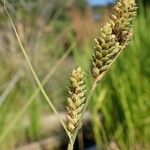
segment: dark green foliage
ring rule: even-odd
[[[148,0],[143,0],[144,5],[150,5],[150,1]]]

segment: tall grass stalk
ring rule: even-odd
[[[13,120],[11,122],[6,128],[2,134],[1,133],[0,139],[0,143],[4,140],[9,133],[15,126],[18,121],[26,111],[35,99],[38,94],[41,91],[39,90],[41,89],[37,88],[32,95],[28,100],[26,104],[23,107],[17,114]],[[60,59],[55,65],[49,72],[43,80],[41,84],[43,85],[41,86],[45,86],[46,84],[55,72],[56,72],[58,68],[67,57],[70,53],[72,49],[74,46],[73,44]]]
[[[20,69],[19,69],[13,78],[10,82],[6,89],[5,90],[0,97],[0,107],[1,107],[7,97],[11,92],[15,86],[18,81],[19,81],[23,74],[22,70]]]
[[[96,40],[95,38],[96,45],[94,48],[91,70],[92,76],[94,77],[94,81],[92,85],[91,89],[84,104],[84,107],[81,112],[81,116],[78,120],[78,126],[76,126],[76,128],[73,132],[71,137],[72,143],[68,143],[68,150],[72,150],[73,148],[74,143],[80,128],[81,128],[83,116],[88,106],[93,93],[96,88],[98,84],[106,74],[112,65],[116,60],[118,57],[126,47],[131,39],[133,34],[133,22],[136,15],[136,6],[135,1],[119,0],[115,7],[114,6],[114,11],[109,22],[103,27],[101,28],[99,36]]]
[[[59,120],[66,132],[69,138],[68,150],[72,150],[78,133],[82,125],[82,122],[83,116],[90,102],[90,100],[98,84],[106,74],[112,65],[116,60],[129,43],[132,37],[133,31],[133,25],[132,27],[133,20],[136,15],[136,9],[134,1],[132,1],[134,3],[130,3],[131,1],[123,0],[119,0],[119,1],[115,8],[114,9],[114,13],[111,17],[110,21],[100,30],[99,38],[96,39],[96,45],[94,49],[92,62],[91,63],[91,72],[94,79],[93,83],[90,89],[90,91],[87,97],[86,101],[84,101],[79,110],[75,110],[79,106],[75,107],[71,104],[75,101],[69,99],[68,108],[69,106],[69,111],[68,115],[72,110],[80,111],[78,112],[77,113],[77,120],[72,120],[72,118],[67,119],[70,121],[68,126],[66,126],[65,122],[62,120],[57,111],[51,100],[49,98],[44,89],[42,84],[39,80],[37,75],[31,63],[24,47],[20,39],[17,31],[13,21],[6,7],[5,3],[4,2],[4,7],[7,14],[10,20],[12,25],[20,47],[23,54],[26,60],[34,78],[38,86],[44,97],[53,111],[57,116]],[[82,73],[79,71],[82,69],[77,69],[77,73],[75,78],[71,78],[72,89],[68,92],[70,92],[70,98],[72,98],[72,93],[75,94],[74,91],[74,84],[78,92],[79,99],[86,95],[85,94],[85,93],[82,86],[84,82],[83,82],[78,85],[79,80],[77,79],[83,77]],[[130,113],[129,111],[128,104],[124,102],[126,101],[125,95],[124,94],[123,105],[125,106],[124,109],[126,111],[125,118],[126,116],[126,121],[129,128],[132,129],[132,121],[129,115]],[[23,113],[26,109],[31,103],[28,103],[28,104],[21,113]],[[3,133],[2,140],[6,135],[7,132],[8,134],[8,130],[7,129],[4,135]],[[121,90],[120,93],[122,92]]]
[[[23,54],[25,58],[32,73],[36,82],[39,87],[41,92],[45,98],[49,105],[52,109],[53,111],[57,116],[60,121],[60,122],[65,130],[69,138],[70,139],[71,139],[70,136],[70,134],[69,134],[64,121],[62,120],[57,111],[55,107],[49,98],[41,84],[31,64],[28,56],[22,44],[16,29],[12,19],[6,7],[5,2],[4,3],[4,7],[7,14],[10,20],[12,25],[17,39]]]

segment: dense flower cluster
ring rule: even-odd
[[[86,98],[85,94],[86,92],[85,88],[84,73],[81,69],[80,67],[78,68],[77,69],[72,71],[70,84],[69,91],[69,96],[67,100],[67,116],[68,124],[67,122],[68,131],[72,133],[74,130],[78,125],[78,121],[80,118],[80,116],[84,106]]]
[[[137,8],[135,2],[132,0],[119,0],[119,1],[113,10],[113,14],[111,15],[111,19],[106,25],[101,28],[99,36],[95,41],[96,41],[96,45],[94,48],[92,63],[91,71],[94,78],[98,78],[101,74],[103,72],[107,71],[107,70],[110,65],[115,59],[121,50],[125,48],[128,44],[132,37],[133,33],[133,22],[136,15],[136,10]]]

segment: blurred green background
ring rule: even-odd
[[[109,18],[113,4],[92,7],[84,0],[22,0],[10,0],[6,4],[12,17],[22,42],[27,52],[33,66],[41,82],[53,69],[54,69],[61,58],[69,49],[71,51],[66,58],[55,71],[50,79],[46,83],[44,87],[45,91],[53,102],[59,112],[64,112],[66,102],[68,81],[71,70],[75,67],[80,66],[86,71],[87,79],[87,83],[89,86],[91,81],[90,66],[91,55],[94,44],[94,40],[97,36],[101,26],[105,24]],[[91,115],[91,132],[90,137],[96,144],[97,149],[108,149],[115,150],[119,149],[124,150],[149,150],[150,148],[150,57],[150,11],[149,0],[145,1],[138,1],[138,15],[135,22],[134,29],[134,37],[128,48],[124,51],[97,88],[91,99],[89,107],[89,111]],[[49,126],[56,126],[51,124],[53,119],[49,118],[50,122],[47,121],[52,112],[40,92],[35,92],[38,88],[23,56],[9,20],[4,10],[3,3],[0,1],[0,150],[11,150],[31,143],[41,141],[59,132],[56,129],[55,133],[49,130]]]

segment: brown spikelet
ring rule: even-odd
[[[117,39],[116,40],[121,44],[119,45],[123,44],[121,45],[127,44],[132,37],[133,31],[133,22],[136,15],[136,9],[137,11],[136,2],[135,4],[134,0],[119,0],[118,4],[114,7],[113,11],[113,15],[111,17],[113,24],[113,34],[115,34]]]
[[[110,23],[108,23],[101,29],[100,33],[99,38],[95,40],[96,42],[96,47],[95,45],[94,50],[92,64],[92,74],[96,79],[102,72],[106,71],[109,65],[118,52],[119,48],[119,42],[116,42],[116,38],[114,34],[112,34],[112,27]]]
[[[85,92],[86,94],[85,85],[84,73],[80,67],[75,70],[73,70],[70,79],[69,96],[67,99],[67,127],[69,132],[72,133],[78,125],[78,122],[80,118],[80,115],[84,107],[85,101],[86,99]]]
[[[126,47],[131,39],[133,34],[133,22],[136,15],[136,10],[137,8],[134,0],[119,0],[119,1],[113,10],[113,14],[111,16],[111,20],[105,25],[101,28],[99,36],[95,41],[96,41],[96,45],[94,48],[93,57],[92,61],[91,70],[93,77],[97,79],[97,81],[102,73],[107,71],[107,70],[115,59],[116,59],[120,51]]]

